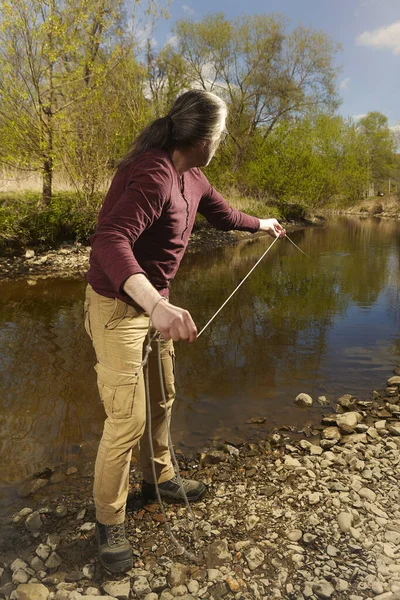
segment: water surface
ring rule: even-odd
[[[382,386],[400,361],[399,302],[400,266],[399,262],[400,222],[375,219],[339,218],[330,220],[325,227],[310,228],[292,233],[291,237],[312,259],[306,258],[286,240],[279,240],[232,300],[194,344],[177,343],[177,396],[172,432],[175,445],[197,450],[215,435],[233,441],[264,436],[276,426],[319,422],[322,408],[316,404],[309,412],[296,408],[293,400],[299,392],[306,392],[315,397],[322,394],[333,400],[345,393],[367,398],[373,389]],[[7,501],[10,485],[50,465],[59,463],[78,464],[82,456],[93,458],[102,428],[103,410],[98,398],[94,369],[94,353],[82,325],[82,302],[85,284],[82,280],[40,279],[34,285],[26,280],[0,283],[0,504]],[[250,242],[186,256],[173,287],[171,301],[189,309],[200,329],[247,273],[272,239],[263,237]],[[265,418],[263,426],[247,423],[251,418]]]

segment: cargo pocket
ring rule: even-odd
[[[93,340],[93,336],[92,334],[90,322],[89,303],[86,299],[84,302],[84,325],[86,332],[91,340]]]
[[[95,367],[100,397],[105,409],[107,416],[118,419],[122,419],[131,417],[133,413],[138,381],[138,372],[126,373],[113,370],[99,363]]]

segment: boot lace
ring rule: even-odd
[[[125,534],[124,525],[122,524],[116,524],[118,525],[108,526],[107,528],[108,540],[110,545],[117,545],[123,543],[125,540]]]

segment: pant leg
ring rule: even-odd
[[[85,303],[85,327],[92,339],[97,359],[96,369],[100,396],[107,416],[95,463],[94,496],[97,520],[104,524],[115,524],[124,522],[127,495],[129,487],[129,474],[132,449],[140,439],[145,429],[146,415],[143,371],[140,366],[142,360],[143,344],[148,331],[149,319],[145,313],[139,314],[134,309],[118,299],[112,299],[99,295],[88,285]]]
[[[160,345],[162,371],[168,414],[168,422],[165,417],[164,403],[161,391],[158,358],[158,341],[153,342],[153,350],[149,357],[149,369],[151,412],[151,428],[154,454],[154,461],[157,481],[161,483],[172,478],[175,474],[172,464],[168,443],[168,427],[170,422],[172,405],[175,398],[174,365],[174,350],[172,340],[166,342],[161,338]],[[150,423],[147,419],[145,432],[140,442],[140,459],[144,480],[150,483],[154,481],[148,431]]]

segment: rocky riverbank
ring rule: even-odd
[[[90,248],[79,243],[64,243],[58,248],[45,251],[39,249],[27,248],[24,253],[11,256],[0,256],[0,280],[7,280],[19,278],[53,277],[69,278],[83,276],[88,269]],[[267,235],[263,233],[255,234],[234,231],[228,232],[220,231],[210,228],[193,232],[189,241],[187,252],[204,251],[247,239],[253,239],[259,235]]]
[[[209,486],[205,501],[193,506],[199,542],[194,542],[191,524],[186,507],[166,505],[167,523],[179,542],[198,557],[190,560],[171,542],[158,504],[142,505],[139,498],[139,474],[132,468],[132,494],[127,522],[127,534],[135,553],[135,566],[127,575],[113,576],[102,569],[97,561],[94,537],[94,511],[91,498],[92,474],[87,465],[67,469],[48,469],[23,484],[20,490],[25,506],[2,524],[0,531],[0,597],[15,600],[74,600],[100,598],[157,600],[234,599],[238,600],[283,598],[299,600],[308,599],[395,600],[400,598],[400,520],[399,487],[400,433],[399,370],[382,391],[374,391],[369,399],[359,399],[346,395],[332,403],[322,396],[317,402],[327,406],[320,427],[308,429],[299,440],[278,431],[261,443],[236,446],[226,441],[215,441],[212,447],[191,458],[178,456],[183,475],[201,479]],[[306,406],[312,400],[304,394],[296,401]],[[54,492],[67,481],[70,492]]]

